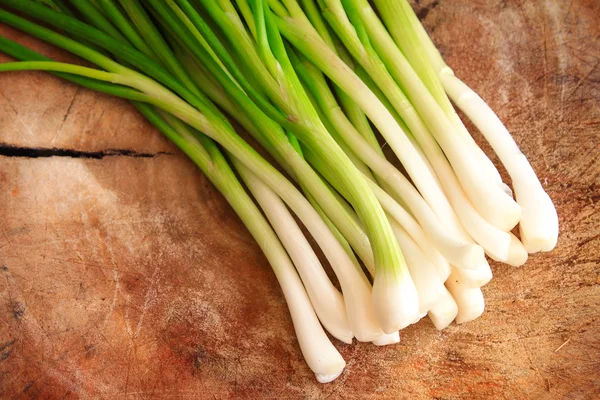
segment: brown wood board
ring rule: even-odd
[[[600,2],[594,0],[420,1],[416,8],[450,66],[492,106],[503,120],[534,167],[557,207],[562,231],[555,251],[533,255],[521,269],[492,262],[495,277],[483,290],[487,305],[481,319],[438,332],[427,319],[403,331],[401,344],[380,348],[364,343],[348,345],[335,342],[348,364],[342,376],[329,385],[318,384],[302,359],[281,291],[261,251],[222,197],[189,160],[137,114],[127,102],[81,88],[44,73],[0,73],[0,145],[16,147],[0,157],[0,398],[344,398],[458,399],[469,398],[528,399],[591,399],[600,397]],[[0,33],[61,60],[75,60],[71,56],[3,25]]]

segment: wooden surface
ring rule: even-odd
[[[84,90],[43,73],[0,74],[0,177],[0,398],[406,398],[591,399],[600,397],[600,22],[600,3],[596,0],[419,1],[418,10],[450,65],[496,110],[530,160],[558,209],[562,229],[557,248],[551,253],[533,255],[522,269],[493,264],[495,278],[483,289],[488,306],[482,318],[438,333],[426,319],[402,332],[401,344],[380,349],[369,344],[344,345],[335,342],[348,364],[342,376],[330,385],[319,385],[301,358],[282,294],[259,248],[217,191],[185,157],[146,123],[126,102]],[[3,26],[0,33],[61,59],[71,59],[52,48]]]

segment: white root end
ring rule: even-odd
[[[343,371],[343,369],[342,369],[338,371],[338,372],[330,374],[325,374],[315,373],[315,377],[319,383],[329,383],[336,379],[336,378],[340,376]]]
[[[385,334],[374,340],[372,343],[378,346],[382,346],[399,343],[400,341],[400,333],[398,332],[394,332],[390,334]]]
[[[509,232],[507,235],[510,239],[510,243],[506,257],[498,257],[492,253],[487,253],[493,260],[501,262],[517,267],[523,265],[527,261],[528,257],[528,252],[524,246],[515,235]]]
[[[471,321],[479,317],[483,313],[485,306],[485,302],[480,288],[469,287],[463,284],[462,280],[454,270],[451,276],[446,283],[446,287],[451,294],[457,304],[458,310],[456,318],[456,323],[459,324]]]
[[[510,252],[511,238],[508,233],[495,227],[481,216],[473,207],[471,203],[466,198],[461,202],[457,202],[458,212],[460,218],[469,234],[485,251],[488,255],[496,260],[503,261],[507,260]]]
[[[381,336],[384,332],[373,309],[371,301],[372,297],[372,289],[368,281],[361,279],[357,276],[351,285],[343,285],[342,288],[344,295],[349,322],[353,333],[357,340],[361,342],[370,342]]]
[[[492,278],[493,275],[491,269],[486,259],[476,269],[468,269],[453,267],[453,272],[450,277],[449,280],[451,279],[453,275],[459,277],[463,286],[467,287],[476,288],[481,287],[488,283]]]
[[[334,379],[342,372],[346,364],[343,358],[331,342],[322,327],[314,311],[307,294],[296,272],[288,258],[288,263],[280,263],[273,268],[279,281],[290,312],[300,349],[309,368],[318,376],[328,376]]]
[[[410,273],[411,278],[417,290],[419,302],[419,314],[425,314],[437,301],[442,292],[443,284],[435,267],[425,255],[421,249],[402,227],[394,220],[390,218],[390,223],[393,231],[398,241]]]
[[[423,318],[427,315],[427,312],[425,312],[420,314],[419,314],[412,323],[412,324],[416,324],[417,323]]]
[[[458,307],[456,302],[448,290],[444,286],[444,292],[436,304],[429,310],[428,315],[437,330],[442,330],[449,326],[453,320],[457,317],[458,311]]]
[[[314,312],[306,295],[301,299],[297,299],[302,296],[294,295],[286,295],[286,300],[288,304],[294,325],[300,348],[305,360],[312,371],[317,375],[317,379],[321,376],[328,376],[332,380],[339,376],[345,367],[346,363],[340,354],[331,342],[320,325]]]
[[[512,266],[521,266],[527,261],[528,257],[528,252],[523,244],[514,234],[510,233],[511,237],[511,244],[509,250],[509,254],[508,258],[505,262]]]
[[[238,167],[238,171],[249,189],[262,208],[269,221],[294,264],[301,278],[308,295],[318,317],[324,327],[332,336],[345,343],[351,344],[353,336],[348,319],[343,296],[331,282],[322,266],[320,261],[292,215],[280,197],[255,175],[244,167]]]
[[[513,138],[498,117],[484,100],[459,79],[446,71],[439,75],[445,90],[461,110],[466,114],[482,133],[497,154],[507,170],[511,178],[516,200],[521,209],[520,229],[522,242],[529,253],[552,250],[556,246],[559,229],[556,210],[550,198],[543,188],[538,178],[526,157],[522,154]]]
[[[495,185],[490,185],[488,194],[489,198],[494,198],[496,205],[492,208],[488,207],[484,200],[473,204],[482,217],[492,225],[502,231],[507,232],[513,229],[519,222],[521,218],[522,212],[520,205],[499,186]]]
[[[389,334],[402,329],[411,324],[415,319],[418,314],[419,300],[416,288],[407,271],[399,277],[392,271],[382,271],[375,276],[373,288],[372,303],[374,312],[379,322],[384,333]],[[374,337],[369,341],[374,341]]]
[[[523,209],[523,215],[519,226],[522,242],[529,253],[533,253],[541,251],[550,251],[556,246],[559,230],[558,216],[553,203],[548,194],[544,191],[531,166],[523,154],[516,157],[515,164],[518,164],[519,175],[519,179],[513,179],[513,184],[517,200]]]

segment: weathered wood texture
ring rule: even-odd
[[[91,92],[42,73],[0,74],[0,143],[25,148],[54,148],[107,154],[100,158],[73,157],[66,153],[40,158],[0,156],[0,398],[418,398],[592,399],[600,397],[600,65],[600,3],[596,0],[496,1],[420,1],[419,12],[450,65],[493,106],[530,159],[558,209],[562,231],[557,248],[551,253],[533,255],[522,269],[493,264],[495,278],[484,289],[487,311],[476,321],[439,332],[426,320],[403,331],[401,344],[380,349],[369,344],[338,345],[349,366],[333,384],[318,385],[302,359],[280,289],[261,252],[226,202],[189,161],[144,121],[126,102]],[[0,33],[61,59],[65,54],[4,26]],[[127,149],[148,156],[112,155],[107,149]]]

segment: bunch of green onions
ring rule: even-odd
[[[0,0],[0,21],[78,55],[94,67],[57,62],[0,36],[0,50],[20,61],[0,64],[0,71],[45,70],[92,89],[129,99],[138,110],[199,166],[236,211],[265,254],[282,288],[305,360],[321,383],[337,378],[346,364],[324,331],[342,342],[367,341],[382,345],[398,342],[400,330],[428,315],[438,329],[475,319],[483,313],[484,301],[480,288],[493,277],[485,256],[516,266],[524,264],[529,253],[552,250],[558,238],[558,218],[554,207],[524,155],[490,107],[449,69],[406,0],[341,0]],[[508,172],[512,182],[512,191],[502,180],[498,170],[472,138],[453,107],[451,99],[480,130]],[[235,120],[264,148],[285,174],[269,163],[235,131],[228,118]],[[329,278],[293,214],[312,236],[335,273],[341,293]],[[406,176],[383,154],[376,132],[386,141],[406,172]],[[518,224],[520,239],[511,232]],[[17,15],[9,10],[17,10],[32,20]]]

